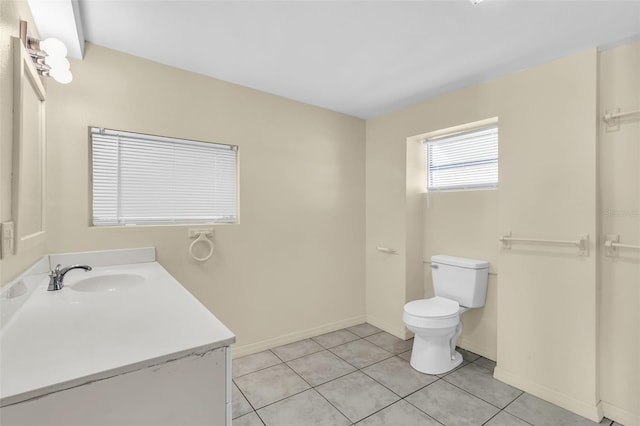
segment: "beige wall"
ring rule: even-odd
[[[367,121],[367,276],[367,317],[369,321],[400,337],[408,337],[402,318],[402,307],[409,300],[431,296],[433,292],[429,265],[425,263],[433,254],[447,254],[490,260],[491,272],[486,306],[482,309],[468,312],[463,317],[464,327],[460,342],[462,346],[492,359],[496,359],[497,279],[497,213],[498,191],[449,192],[429,194],[428,200],[424,193],[424,170],[418,170],[418,164],[423,165],[423,149],[415,136],[446,128],[499,116],[501,109],[510,108],[497,80],[450,93],[392,113]],[[378,245],[399,249],[399,256],[388,256],[375,251]]]
[[[447,94],[371,120],[367,121],[367,214],[366,247],[367,318],[399,336],[406,335],[402,321],[402,305],[415,295],[416,233],[423,236],[422,260],[439,253],[490,260],[491,272],[486,307],[465,314],[460,345],[498,361],[496,373],[501,379],[586,416],[597,418],[596,375],[596,259],[593,253],[585,258],[577,256],[577,250],[521,247],[502,251],[497,240],[503,231],[511,230],[516,235],[560,239],[575,239],[581,232],[596,236],[596,51],[591,50]],[[420,206],[425,210],[422,224],[415,220],[417,205],[411,197],[413,182],[408,182],[410,163],[407,138],[492,117],[499,117],[500,145],[500,188],[496,191],[433,193]],[[432,296],[430,271],[421,265],[424,277],[424,297]],[[399,256],[386,256],[375,251],[377,244],[399,249]]]
[[[497,238],[498,232],[498,211],[499,189],[465,192],[446,192],[429,194],[429,206],[426,210],[424,240],[425,260],[436,254],[452,254],[465,257],[484,259],[490,261],[490,271],[485,308],[473,309],[463,315],[463,332],[459,339],[460,346],[494,360],[497,355],[497,333],[498,247]],[[426,297],[433,297],[433,288],[430,264],[425,264],[425,280],[424,293]]]
[[[411,135],[386,124],[384,118],[368,120],[366,126],[366,234],[366,311],[367,321],[403,339],[408,334],[402,321],[402,307],[406,300],[406,272],[407,211],[406,204],[407,196],[406,137]],[[380,252],[375,247],[386,247],[398,251],[397,256]]]
[[[501,249],[499,257],[498,325],[498,365],[494,375],[500,379],[591,419],[596,419],[602,414],[598,410],[596,347],[597,318],[596,299],[596,257],[595,252],[597,207],[596,203],[597,185],[596,172],[597,56],[594,49],[539,67],[536,73],[524,73],[507,77],[505,89],[513,94],[512,107],[500,117],[501,121],[513,123],[513,127],[501,127],[499,226],[501,232],[512,231],[515,236],[567,240],[577,240],[580,234],[588,234],[591,238],[590,256],[578,256],[577,247],[542,246],[519,244],[509,250]]]
[[[13,126],[13,60],[12,37],[19,37],[20,19],[29,22],[29,34],[37,37],[38,33],[26,1],[17,1],[1,0],[0,5],[0,222],[12,221],[12,188]],[[45,242],[4,258],[0,260],[0,285],[5,284],[45,254]]]
[[[364,321],[364,153],[365,121],[159,64],[88,43],[83,61],[72,61],[74,80],[69,86],[50,84],[48,114],[48,191],[49,249],[51,253],[156,245],[159,262],[236,334],[235,356]],[[239,145],[240,224],[215,226],[215,257],[201,265],[188,256],[187,226],[89,227],[90,215],[88,147],[88,125]]]
[[[605,415],[625,425],[640,425],[640,251],[620,248],[618,256],[607,256],[600,243],[601,264],[600,273],[600,366],[600,381],[601,397]],[[611,128],[603,123],[599,126],[600,183],[601,239],[607,234],[619,234],[621,243],[640,244],[640,119],[636,116],[621,121],[618,127]],[[608,111],[619,108],[623,111],[640,109],[640,41],[601,52],[599,58],[599,117]]]

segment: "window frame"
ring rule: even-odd
[[[455,192],[462,191],[493,190],[498,189],[499,183],[499,127],[497,118],[489,119],[427,133],[419,139],[423,146],[424,162],[424,186],[427,193],[438,192]],[[495,129],[495,144],[496,156],[490,160],[491,164],[495,164],[496,172],[496,176],[495,181],[482,183],[464,182],[456,185],[438,186],[430,185],[430,180],[431,174],[429,154],[429,143],[441,142],[446,139],[484,131],[490,129]],[[474,160],[466,163],[467,167],[477,165]],[[464,163],[454,168],[462,169],[466,166]]]
[[[235,225],[240,223],[239,206],[239,164],[240,150],[238,145],[234,145],[215,142],[169,136],[162,136],[154,134],[113,129],[99,126],[88,126],[89,182],[89,214],[88,221],[90,227],[99,228],[136,227],[196,226],[201,225],[211,226],[216,225]],[[202,144],[209,144],[220,147],[226,147],[235,152],[234,172],[235,192],[235,198],[234,202],[235,210],[235,216],[233,221],[200,220],[194,221],[185,220],[165,221],[152,221],[136,223],[129,223],[119,220],[118,223],[96,223],[94,215],[94,147],[93,135],[94,130],[98,130],[129,136],[150,142],[154,140],[165,142],[172,142]]]

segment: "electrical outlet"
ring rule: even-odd
[[[14,254],[14,222],[6,222],[1,224],[0,234],[1,236],[1,257],[4,258]]]

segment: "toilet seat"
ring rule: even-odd
[[[404,308],[405,312],[413,316],[432,318],[447,318],[458,314],[460,308],[459,303],[453,300],[437,296],[429,299],[415,300],[406,304]]]
[[[409,326],[428,328],[443,328],[455,326],[459,323],[460,319],[459,315],[460,309],[459,303],[453,300],[441,297],[435,297],[428,299],[416,300],[405,304],[403,315],[404,322]]]

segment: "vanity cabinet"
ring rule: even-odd
[[[230,351],[228,347],[211,350],[202,354],[198,353],[97,381],[0,408],[0,424],[5,425],[63,425],[67,426],[114,425],[231,425],[229,389],[231,372],[227,368]]]
[[[231,346],[235,341],[235,335],[164,269],[155,259],[155,249],[147,248],[48,255],[0,292],[0,422],[2,426],[39,425],[83,426],[96,425],[231,426]],[[60,291],[48,291],[49,271],[57,265],[92,265],[91,271],[68,274]]]

